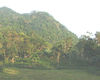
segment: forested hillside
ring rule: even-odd
[[[0,8],[0,64],[2,67],[7,66],[21,67],[30,68],[40,68],[44,69],[61,68],[66,68],[68,65],[73,66],[87,66],[87,65],[91,66],[95,66],[99,67],[100,65],[100,41],[100,32],[97,32],[94,38],[85,35],[79,38],[73,33],[68,30],[68,29],[53,18],[52,16],[45,12],[40,12],[34,11],[30,13],[21,14],[14,11],[8,8],[4,7]]]
[[[34,11],[30,13],[20,14],[6,7],[2,7],[1,9],[0,7],[0,55],[1,63],[5,65],[12,65],[21,66],[34,67],[38,65],[38,67],[43,67],[47,68],[59,65],[61,61],[61,59],[78,41],[78,40],[77,36],[64,27],[64,26],[54,19],[52,16],[45,12],[38,12]],[[62,60],[66,58],[64,56],[64,58]]]
[[[46,41],[48,41],[52,43],[59,41],[63,39],[66,39],[70,37],[73,38],[74,43],[75,41],[76,43],[77,39],[76,35],[71,32],[68,30],[61,24],[52,17],[52,16],[45,12],[38,12],[34,11],[30,13],[22,14],[17,13],[10,9],[5,7],[1,8],[0,9],[0,25],[1,27],[12,28],[12,29],[17,31],[18,32],[24,32],[24,33],[29,35],[30,34],[34,31],[35,33],[39,35]]]

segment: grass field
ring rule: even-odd
[[[94,69],[90,68],[92,69],[80,69],[82,70],[77,69],[73,69],[59,70],[38,70],[28,69],[24,69],[20,68],[22,69],[16,68],[5,68],[3,72],[0,72],[0,80],[100,80],[100,73],[99,69],[92,70]]]

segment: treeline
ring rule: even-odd
[[[100,32],[97,32],[94,38],[92,38],[89,36],[83,35],[85,36],[80,37],[79,40],[76,45],[73,45],[72,37],[71,39],[70,37],[61,41],[57,42],[54,44],[47,42],[44,40],[38,35],[37,35],[33,32],[29,35],[27,35],[23,32],[17,32],[13,30],[3,29],[0,33],[0,64],[4,66],[24,67],[31,68],[54,68],[63,66],[66,67],[69,65],[72,66],[87,66],[92,65],[90,66],[95,66],[99,67],[100,65],[99,60],[100,62]]]
[[[36,65],[44,67],[49,67],[47,68],[54,66],[55,64],[55,66],[60,64],[61,62],[61,57],[64,57],[64,59],[67,58],[63,55],[66,55],[69,50],[70,50],[73,45],[72,44],[72,39],[70,37],[65,40],[60,41],[54,44],[53,44],[49,42],[47,42],[44,40],[38,35],[37,35],[33,32],[29,35],[27,35],[23,32],[17,32],[13,30],[7,29],[1,29],[0,36],[0,60],[3,65],[10,65],[15,64],[20,66],[21,64],[24,65],[32,67],[36,66],[37,67]]]
[[[69,54],[71,57],[70,56],[71,64],[73,64],[83,66],[93,66],[100,67],[100,62],[99,64],[100,60],[100,32],[96,32],[95,37],[92,38],[91,35],[91,33],[89,33],[90,36],[83,35],[79,38],[79,42],[75,45],[77,46],[74,46]]]
[[[67,29],[46,12],[35,12],[25,14],[21,14],[17,13],[10,9],[5,7],[1,8],[0,9],[0,65],[4,67],[5,66],[23,67],[32,68],[54,68],[65,67],[65,69],[68,65],[73,66],[85,66],[89,65],[94,66],[100,66],[99,61],[100,61],[99,57],[100,47],[100,32],[97,32],[94,38],[91,38],[91,36],[87,36],[85,35],[79,38],[74,34]]]

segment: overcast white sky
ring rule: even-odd
[[[100,31],[100,0],[0,0],[0,7],[5,6],[10,8],[16,11],[16,12],[23,13],[28,13],[34,10],[39,11],[45,11],[52,15],[54,18],[64,25],[71,31],[78,35],[81,35],[88,31],[94,33],[97,31]]]

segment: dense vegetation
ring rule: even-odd
[[[73,46],[77,43],[78,39],[76,36],[76,35],[69,31],[61,24],[57,21],[51,16],[48,13],[44,12],[39,12],[33,11],[35,12],[25,14],[21,14],[17,13],[10,9],[5,7],[1,8],[0,9],[0,51],[1,63],[3,63],[5,65],[11,65],[13,64],[17,66],[17,65],[21,65],[21,64],[28,67],[32,67],[36,66],[37,68],[37,65],[41,67],[52,67],[53,65],[57,66],[56,65],[60,64],[61,59],[60,61],[61,56],[62,56],[68,52],[72,46]]]
[[[61,24],[57,21],[51,16],[48,13],[44,12],[38,12],[34,11],[30,13],[25,14],[21,14],[17,13],[10,9],[5,7],[4,7],[0,9],[0,26],[3,27],[9,28],[14,30],[18,32],[23,32],[29,36],[33,32],[37,34],[42,37],[45,41],[48,41],[52,43],[55,43],[55,41],[58,41],[69,38],[69,37],[73,38],[74,41],[76,41],[77,37],[73,33],[69,31]]]
[[[52,69],[56,68],[57,69],[61,68],[65,68],[68,66],[85,66],[89,65],[90,66],[94,66],[99,67],[100,65],[99,60],[100,62],[100,32],[97,32],[94,38],[91,38],[91,36],[87,36],[85,35],[81,37],[78,40],[77,36],[68,30],[61,24],[57,21],[51,16],[48,13],[44,12],[37,12],[35,11],[31,13],[21,14],[17,13],[10,9],[5,7],[1,8],[0,9],[0,63],[1,67],[8,67],[6,66],[13,67],[31,68],[44,69]]]

